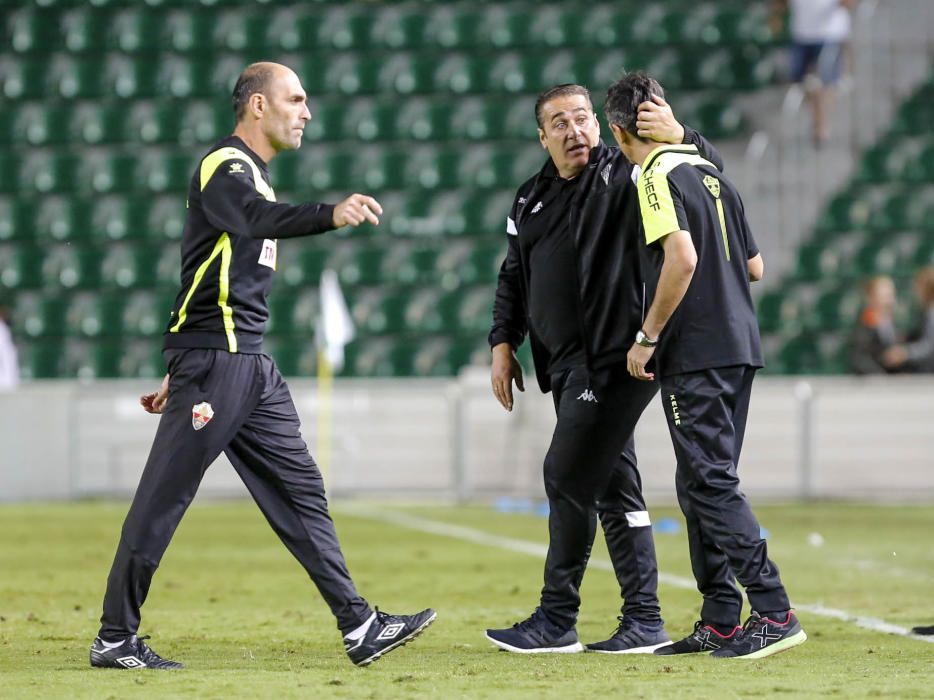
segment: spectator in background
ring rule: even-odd
[[[913,290],[919,303],[919,318],[915,327],[908,335],[904,344],[895,345],[886,349],[883,355],[883,364],[891,371],[903,371],[921,373],[934,373],[934,264],[920,269],[915,275],[913,281]]]
[[[17,351],[12,339],[8,323],[9,316],[8,309],[0,304],[0,391],[12,390],[17,386],[19,379],[19,372]]]
[[[790,58],[790,79],[796,83],[803,83],[811,106],[813,121],[812,137],[815,146],[820,146],[828,140],[827,116],[831,106],[836,88],[843,71],[843,50],[850,33],[851,21],[850,12],[855,5],[856,0],[774,0],[770,26],[774,35],[780,31],[783,13],[790,9],[790,30],[792,42]]]
[[[852,335],[850,350],[850,371],[856,374],[876,374],[894,371],[889,369],[884,361],[885,352],[894,346],[897,339],[892,315],[896,300],[895,286],[891,278],[884,276],[878,276],[870,279],[864,286],[865,304]]]

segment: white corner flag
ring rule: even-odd
[[[319,294],[319,312],[315,334],[318,362],[318,425],[316,450],[317,458],[323,478],[327,479],[331,453],[333,373],[341,371],[344,364],[344,348],[354,337],[354,326],[335,271],[326,268],[322,273]]]
[[[344,347],[355,337],[355,329],[335,271],[327,268],[322,273],[319,294],[319,315],[316,336],[319,353],[323,354],[331,372],[339,372],[344,366]]]

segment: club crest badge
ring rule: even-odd
[[[207,402],[200,402],[202,403],[195,404],[192,409],[192,425],[195,431],[201,430],[204,427],[210,422],[214,414],[211,404]]]
[[[719,198],[720,194],[720,185],[719,180],[712,176],[706,175],[703,180],[704,184],[710,192],[714,198]]]

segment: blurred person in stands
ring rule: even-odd
[[[703,157],[695,146],[659,144],[639,136],[635,105],[665,94],[658,82],[643,72],[628,73],[608,89],[604,111],[617,145],[631,163],[641,166],[637,185],[642,223],[644,268],[649,303],[639,330],[633,334],[627,358],[628,373],[637,381],[659,381],[667,423],[676,458],[676,491],[687,527],[692,570],[703,599],[700,617],[689,636],[654,651],[658,655],[712,652],[713,657],[763,658],[806,642],[807,637],[796,616],[751,506],[741,489],[738,472],[754,378],[763,361],[760,336],[749,283],[762,279],[764,264],[749,226],[739,194],[718,165]],[[744,599],[735,582],[742,583],[752,612],[742,628],[738,627]]]
[[[812,114],[812,140],[817,147],[823,145],[829,137],[828,115],[844,68],[844,50],[851,30],[851,12],[857,0],[773,0],[771,19],[772,34],[779,34],[784,13],[790,9],[790,30],[792,42],[790,54],[790,78],[795,83],[803,84],[810,103]]]
[[[883,352],[883,364],[891,370],[920,373],[934,373],[934,265],[921,268],[913,277],[913,291],[918,301],[919,317],[915,326],[907,335],[904,343],[894,345]]]
[[[876,276],[866,282],[863,289],[865,302],[851,336],[849,362],[851,372],[861,375],[887,373],[896,371],[885,363],[885,353],[896,344],[897,338],[893,317],[896,300],[896,290],[893,280],[886,276]]]
[[[540,390],[553,395],[557,422],[542,469],[549,506],[549,546],[539,604],[530,617],[506,629],[487,629],[486,636],[496,647],[518,653],[564,653],[582,651],[575,627],[580,605],[580,590],[599,517],[624,602],[618,627],[609,639],[587,645],[588,651],[617,654],[650,652],[667,641],[657,596],[658,571],[650,520],[643,497],[632,435],[638,418],[657,391],[657,384],[635,381],[626,373],[626,349],[641,322],[644,301],[639,252],[639,220],[633,169],[616,147],[605,145],[587,88],[567,83],[541,93],[534,108],[540,144],[549,155],[542,168],[520,187],[506,222],[507,253],[498,277],[489,342],[492,350],[491,382],[494,395],[508,412],[513,408],[512,384],[523,391],[523,374],[514,352],[528,337]],[[639,127],[644,136],[671,143],[695,145],[721,165],[719,154],[696,132],[678,123],[661,96],[640,106]]]
[[[9,325],[9,311],[7,307],[0,304],[0,392],[15,389],[19,382],[19,370],[17,350],[13,341]]]
[[[236,123],[233,133],[215,144],[201,161],[188,185],[187,215],[181,243],[181,286],[162,342],[168,371],[159,390],[139,399],[145,411],[161,415],[155,438],[121,533],[106,588],[100,630],[89,652],[93,667],[179,669],[183,664],[160,657],[137,635],[143,606],[156,570],[208,467],[224,452],[282,542],[303,567],[332,612],[351,663],[364,666],[414,638],[436,618],[430,608],[413,615],[390,615],[372,607],[358,592],[349,573],[328,508],[322,476],[301,435],[299,418],[287,384],[262,343],[268,315],[267,299],[277,265],[278,240],[312,235],[367,222],[377,226],[383,209],[373,197],[355,193],[335,205],[311,202],[295,205],[277,202],[267,164],[282,151],[299,149],[310,114],[301,82],[294,72],[281,64],[262,62],[247,66],[235,84],[232,101]]]

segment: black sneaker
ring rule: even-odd
[[[127,669],[147,668],[161,670],[171,670],[184,668],[183,664],[162,658],[151,649],[144,641],[148,636],[138,637],[134,634],[117,647],[107,648],[99,636],[95,639],[90,650],[90,663],[91,667]]]
[[[728,645],[743,628],[736,626],[728,636],[719,632],[711,625],[705,624],[703,620],[699,620],[695,624],[693,632],[688,636],[672,644],[662,646],[654,650],[655,655],[670,655],[716,651]]]
[[[368,665],[380,657],[396,648],[404,645],[416,637],[436,619],[436,612],[429,608],[413,615],[393,615],[382,612],[376,607],[375,617],[366,632],[358,639],[344,638],[345,651],[355,665],[362,666]]]
[[[807,636],[801,627],[793,611],[788,611],[785,621],[778,621],[763,617],[754,612],[746,622],[742,630],[731,643],[712,653],[711,656],[722,658],[740,657],[750,659],[764,658],[802,644],[807,640]]]
[[[574,627],[567,629],[552,623],[540,609],[538,607],[529,618],[505,629],[487,629],[485,637],[500,649],[516,653],[575,653],[583,650],[583,646],[579,641]]]
[[[615,633],[607,640],[586,645],[586,651],[613,654],[650,654],[657,648],[671,643],[671,641],[661,622],[651,625],[636,620],[630,617],[618,616],[619,625]]]

